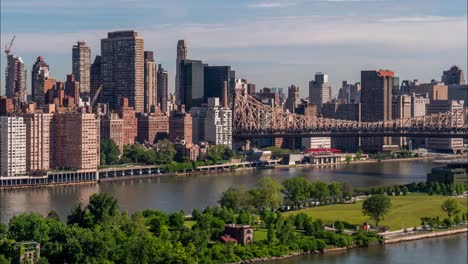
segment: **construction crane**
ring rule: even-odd
[[[99,95],[101,91],[103,86],[101,85],[100,85],[97,90],[92,99],[90,103],[90,106],[93,106]]]
[[[16,36],[14,34],[12,38],[12,39],[9,44],[10,45],[5,45],[5,52],[7,57],[7,61],[8,61],[8,57],[12,46]]]
[[[8,60],[8,57],[10,53],[11,48],[15,39],[15,35],[13,35],[12,39],[9,44],[10,45],[6,44],[5,47],[5,51],[4,51],[6,55],[6,65],[5,70],[7,74],[9,66]],[[5,91],[6,93],[6,89],[7,85],[5,82]],[[1,84],[1,80],[0,82]]]

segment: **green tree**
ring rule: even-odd
[[[167,164],[173,162],[176,154],[176,151],[174,146],[169,140],[165,139],[157,141],[157,149],[155,161],[158,164]]]
[[[271,151],[272,153],[272,158],[280,158],[282,157],[290,154],[294,152],[293,151],[289,149],[285,149],[278,147],[274,146],[270,146],[270,147],[263,148],[264,151]]]
[[[446,199],[441,206],[441,209],[447,213],[449,219],[451,216],[457,214],[461,211],[461,207],[459,202],[456,199],[452,198],[448,198],[450,199]]]
[[[375,195],[365,200],[363,204],[362,209],[363,214],[368,216],[373,220],[375,221],[377,227],[381,220],[383,220],[385,215],[388,214],[391,208],[391,201],[389,197],[388,196],[380,195]]]
[[[257,209],[267,209],[271,210],[278,209],[281,205],[283,201],[282,187],[277,181],[270,177],[264,177],[257,182],[256,189],[255,199],[257,204]]]
[[[351,155],[347,155],[345,158],[346,163],[349,164],[352,160],[352,156]]]
[[[49,219],[53,219],[57,221],[61,221],[60,217],[57,211],[53,210],[50,210],[48,213],[47,218]]]
[[[360,149],[356,152],[355,157],[356,160],[361,160],[362,158],[363,151]]]
[[[222,196],[220,200],[220,205],[223,207],[229,208],[237,212],[242,209],[244,209],[248,208],[250,202],[249,199],[250,196],[245,186],[240,186],[236,187],[234,186],[223,192]]]
[[[169,225],[172,229],[177,230],[181,230],[184,226],[185,220],[185,216],[183,212],[175,212],[169,215]]]
[[[120,152],[118,147],[112,139],[107,139],[103,138],[100,143],[101,159],[101,164],[104,165],[109,165],[116,164],[119,160]],[[102,163],[103,159],[104,157],[104,163]]]
[[[301,204],[303,204],[309,198],[310,190],[309,185],[309,181],[303,177],[292,177],[294,178],[289,178],[284,181],[283,182],[284,191],[289,201],[291,201],[298,209]]]
[[[344,226],[343,222],[339,221],[336,221],[334,225],[335,229],[336,229],[336,233],[341,234],[342,234],[344,230]]]
[[[31,241],[31,240],[39,242],[44,245],[49,239],[49,236],[48,236],[50,228],[45,218],[39,214],[33,213],[25,213],[14,216],[10,219],[9,224],[9,237],[17,241]]]
[[[404,186],[402,189],[402,192],[405,197],[408,193],[409,192],[408,187]]]
[[[325,198],[329,197],[329,192],[328,185],[324,182],[320,181],[316,181],[311,183],[311,197],[316,199],[322,204],[325,199]]]
[[[89,205],[88,203],[87,209],[93,217],[94,223],[98,223],[104,220],[117,215],[120,213],[118,204],[117,200],[113,197],[106,193],[100,193],[94,194],[90,197]]]
[[[343,194],[341,190],[342,190],[341,184],[339,183],[334,182],[328,185],[328,187],[329,195],[333,198],[333,202],[337,202],[342,199]]]

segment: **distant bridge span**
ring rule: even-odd
[[[373,137],[377,136],[400,137],[426,137],[449,138],[468,138],[468,108],[460,110],[417,117],[375,122],[362,122],[321,118],[312,118],[302,115],[289,113],[280,108],[276,108],[264,105],[241,89],[235,89],[233,96],[233,137],[242,139],[255,138],[278,137]]]

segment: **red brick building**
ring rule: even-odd
[[[118,114],[114,113],[110,113],[110,114],[102,116],[100,122],[100,134],[101,138],[106,139],[112,139],[117,146],[118,146],[120,153],[123,153],[123,119],[120,118]]]
[[[77,112],[65,112],[61,113],[55,113],[53,117],[53,126],[52,147],[53,151],[52,160],[52,167],[56,169],[63,169],[89,171],[96,170],[99,164],[98,145],[99,147],[98,125],[94,114]]]
[[[239,243],[243,245],[249,244],[253,243],[254,237],[254,229],[253,227],[249,225],[231,224],[226,224],[225,227],[224,235],[219,239],[222,241],[233,242],[232,238],[233,239],[234,239]]]
[[[163,139],[167,137],[169,132],[169,116],[167,113],[161,112],[158,107],[156,112],[148,113],[141,113],[137,115],[138,123],[138,134],[137,138],[138,142],[142,143],[144,142],[155,143],[159,140]]]
[[[172,141],[184,140],[185,144],[188,145],[192,144],[193,139],[192,138],[192,117],[190,113],[185,112],[185,107],[186,106],[182,105],[180,111],[176,111],[172,112],[169,121],[169,139]]]
[[[122,105],[121,106],[118,112],[120,117],[123,121],[123,134],[122,139],[123,145],[131,145],[135,144],[135,141],[137,137],[137,119],[135,115],[135,111],[131,108],[129,106],[129,102],[127,98],[122,98],[120,105]]]

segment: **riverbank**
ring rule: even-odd
[[[68,186],[83,184],[96,184],[102,182],[109,182],[139,179],[156,178],[163,176],[191,176],[217,174],[221,173],[276,169],[294,168],[333,167],[342,167],[349,164],[345,162],[317,164],[306,164],[284,165],[280,163],[280,160],[268,160],[270,161],[243,162],[219,164],[199,167],[195,170],[180,172],[170,172],[162,170],[156,166],[120,166],[102,169],[92,172],[76,172],[70,171],[56,172],[39,178],[33,177],[0,177],[0,189],[9,189],[47,187]],[[379,161],[384,163],[389,162],[402,162],[434,159],[431,157],[420,157],[418,158],[411,158],[391,159]],[[378,163],[378,160],[373,159],[369,160],[352,161],[350,164],[367,164]],[[87,175],[84,178],[83,173]]]
[[[381,245],[387,245],[398,243],[408,242],[417,240],[430,239],[441,237],[450,236],[460,236],[468,234],[468,228],[464,228],[445,231],[433,232],[424,234],[420,234],[408,235],[404,237],[400,238],[396,238],[384,240],[382,244],[377,244],[367,246],[369,247],[373,247]],[[287,259],[312,254],[323,254],[325,255],[359,248],[363,248],[365,247],[354,246],[349,247],[340,247],[328,248],[321,251],[307,252],[295,252],[284,256],[280,256],[265,258],[259,258],[237,262],[231,264],[243,264],[261,262],[268,262]],[[385,250],[385,248],[382,249]]]

